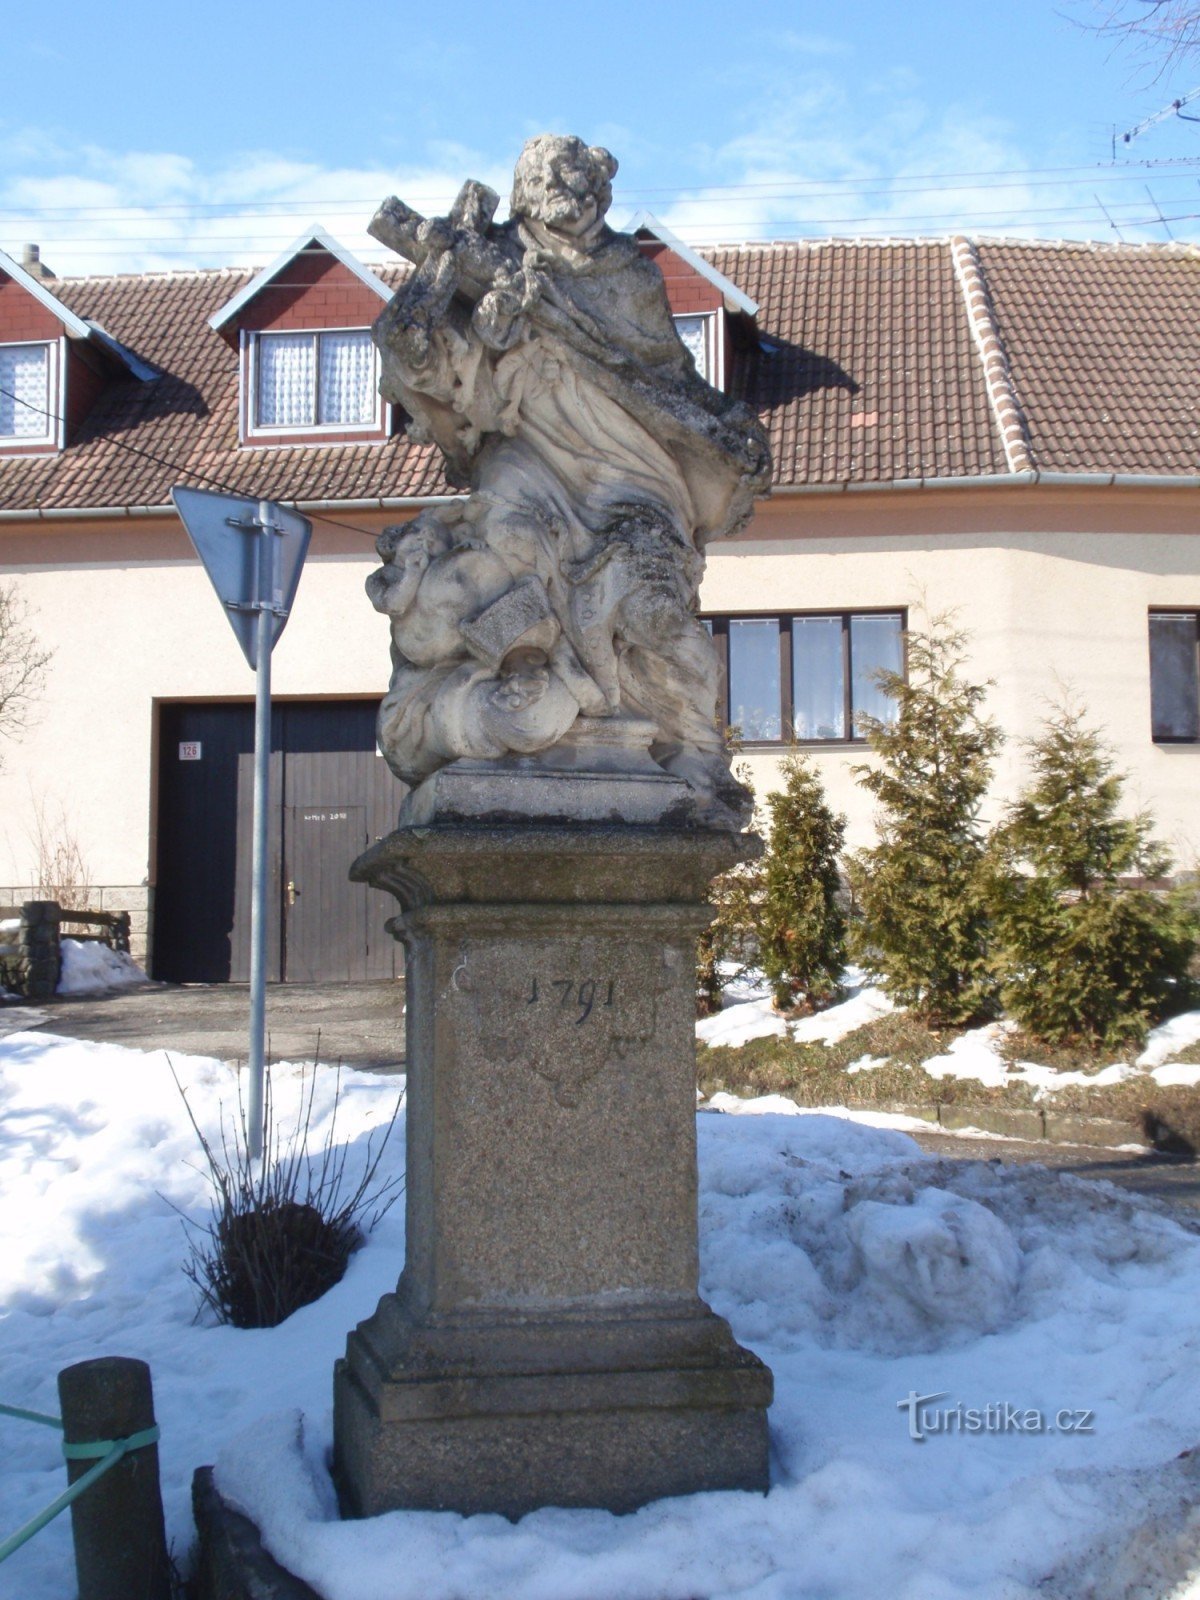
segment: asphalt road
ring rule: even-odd
[[[246,1058],[250,993],[244,984],[156,985],[92,996],[60,996],[28,1006],[0,1007],[0,1035],[22,1027],[141,1049],[164,1048],[174,1052],[237,1060]],[[311,1060],[315,1058],[368,1070],[394,1071],[403,1066],[405,1050],[404,983],[400,980],[368,983],[268,986],[267,999],[268,1054],[275,1060]]]
[[[921,1131],[912,1135],[924,1150],[939,1157],[968,1160],[998,1160],[1007,1164],[1037,1164],[1083,1178],[1108,1181],[1194,1213],[1200,1224],[1200,1164],[1193,1157],[1169,1155],[1149,1150],[1139,1152],[1073,1144],[1060,1144],[1048,1140],[1026,1141],[988,1137],[964,1137],[948,1133]]]

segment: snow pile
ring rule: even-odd
[[[841,1118],[739,1101],[740,1116],[699,1116],[703,1292],[776,1374],[770,1495],[714,1494],[660,1502],[628,1517],[547,1509],[511,1524],[499,1518],[401,1512],[359,1523],[338,1522],[325,1463],[331,1437],[331,1370],[347,1332],[394,1282],[403,1252],[401,1208],[394,1208],[334,1291],[272,1331],[243,1332],[195,1322],[176,1207],[197,1218],[207,1211],[207,1190],[166,1057],[25,1033],[0,1040],[0,1399],[53,1412],[58,1368],[101,1351],[144,1356],[154,1369],[168,1525],[178,1553],[189,1544],[188,1485],[195,1466],[216,1459],[222,1489],[260,1522],[269,1545],[328,1600],[618,1600],[635,1594],[648,1600],[800,1600],[1032,1600],[1087,1564],[1097,1595],[1117,1596],[1098,1550],[1138,1550],[1138,1571],[1184,1572],[1197,1555],[1181,1513],[1180,1452],[1200,1443],[1200,1241],[1147,1202],[1061,1173],[927,1159],[903,1133]],[[11,1422],[0,1492],[0,1533],[16,1527],[58,1492],[64,1472],[50,1431]],[[914,1392],[945,1407],[1094,1412],[1090,1431],[936,1432],[916,1444],[903,1403]],[[0,1568],[0,1596],[50,1600],[72,1591],[69,1531],[64,1518]],[[346,1073],[339,1119],[354,1164],[395,1103],[397,1079]],[[214,1061],[175,1060],[202,1128],[213,1134],[234,1093],[233,1071]],[[301,1069],[282,1067],[274,1080],[281,1118],[295,1112]],[[318,1139],[332,1114],[332,1074],[319,1077],[315,1118]]]
[[[195,1321],[196,1294],[181,1270],[188,1249],[178,1210],[200,1223],[208,1218],[210,1193],[196,1139],[171,1074],[174,1065],[205,1135],[215,1139],[237,1113],[237,1072],[220,1061],[75,1041],[38,1031],[0,1038],[0,1401],[57,1415],[56,1374],[62,1367],[103,1353],[142,1357],[153,1368],[167,1526],[177,1557],[185,1556],[192,1540],[190,1481],[195,1467],[213,1460],[222,1442],[262,1414],[299,1404],[318,1417],[330,1406],[332,1364],[349,1331],[395,1283],[403,1248],[403,1201],[380,1222],[371,1247],[355,1255],[341,1284],[270,1332],[246,1332]],[[0,1480],[0,1538],[13,1531],[54,1499],[65,1483],[60,1447],[51,1430],[0,1418],[6,1461]],[[64,1515],[0,1567],[0,1600],[58,1600],[76,1592],[68,1516]],[[368,1135],[390,1118],[404,1079],[343,1071],[336,1128],[350,1144],[346,1183],[357,1183]],[[307,1073],[282,1063],[271,1071],[277,1126],[293,1127]],[[332,1115],[336,1073],[323,1068],[317,1078],[310,1145],[320,1146]],[[403,1120],[391,1137],[386,1165],[403,1166]]]
[[[66,995],[102,992],[149,983],[147,975],[127,953],[113,950],[99,941],[62,938],[61,943],[62,967],[57,992]]]

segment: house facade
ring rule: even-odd
[[[705,375],[755,408],[771,435],[776,481],[742,535],[710,548],[701,602],[721,658],[721,715],[740,730],[745,760],[763,794],[793,738],[812,754],[856,844],[870,838],[871,807],[852,770],[866,758],[854,716],[881,706],[873,671],[903,664],[903,630],[948,610],[970,637],[970,673],[991,683],[988,707],[1008,734],[991,803],[997,808],[1023,779],[1022,739],[1068,694],[1106,731],[1135,802],[1150,807],[1181,868],[1200,858],[1198,628],[1200,624],[1200,254],[1191,248],[994,241],[816,241],[691,252],[645,218],[641,246],[661,267],[681,335]],[[246,976],[253,679],[168,498],[177,483],[294,503],[313,521],[312,545],[293,613],[274,655],[272,976],[293,981],[391,974],[396,959],[382,898],[344,878],[349,859],[392,826],[402,793],[375,749],[372,717],[389,675],[387,627],[362,595],[380,529],[452,494],[434,451],[405,437],[403,416],[379,402],[369,328],[403,269],[369,270],[317,228],[266,269],[57,280],[36,261],[0,257],[0,582],[14,584],[51,663],[31,728],[1,752],[0,901],[30,897],[49,842],[77,845],[95,905],[132,912],[136,944],[157,976],[202,982]]]

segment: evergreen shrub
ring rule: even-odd
[[[877,800],[877,844],[849,857],[849,872],[858,918],[851,928],[851,954],[878,976],[887,994],[935,1027],[976,1022],[996,1014],[996,983],[989,957],[989,920],[984,881],[986,835],[979,816],[1002,735],[982,709],[988,686],[971,683],[962,674],[968,638],[944,615],[931,618],[928,629],[906,634],[907,673],[881,672],[878,683],[896,707],[892,719],[860,716],[859,724],[877,761],[854,768],[858,781]]]
[[[838,858],[844,843],[846,819],[829,808],[819,774],[808,759],[793,751],[782,762],[783,788],[766,796],[769,825],[767,848],[761,867],[762,888],[758,916],[759,959],[764,974],[771,986],[776,1007],[786,1011],[802,1005],[814,1011],[839,999],[846,958],[847,919],[843,907]]]
[[[1144,1036],[1147,1026],[1188,1001],[1188,967],[1200,930],[1193,891],[1149,887],[1170,872],[1170,856],[1153,838],[1153,821],[1146,812],[1122,815],[1124,780],[1098,730],[1086,726],[1078,707],[1060,707],[1029,746],[1033,777],[994,831],[989,850],[989,903],[995,926],[995,959],[1005,1011],[1033,1034],[1053,1043],[1073,1041],[1116,1047]]]

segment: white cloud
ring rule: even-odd
[[[1013,126],[949,102],[933,108],[921,98],[912,72],[904,70],[852,86],[823,67],[796,72],[792,64],[762,70],[755,91],[740,68],[735,101],[744,108],[724,139],[690,155],[712,178],[712,184],[651,208],[687,242],[734,242],[775,237],[955,233],[1116,239],[1097,194],[1129,240],[1165,238],[1143,184],[1145,173],[1091,168],[1036,172],[1071,159],[1046,155],[1024,143]],[[1154,193],[1167,216],[1198,210],[1192,171],[1153,174]],[[1177,238],[1200,237],[1200,223],[1184,216],[1173,226]]]
[[[47,262],[59,276],[209,266],[261,264],[281,252],[309,223],[318,223],[353,250],[375,260],[386,255],[365,231],[372,214],[383,197],[396,192],[419,209],[444,212],[468,175],[490,183],[506,196],[511,175],[508,169],[454,144],[438,147],[427,162],[395,166],[331,167],[292,159],[268,150],[248,152],[226,165],[209,170],[178,151],[112,151],[93,146],[69,152],[51,140],[18,133],[5,140],[0,156],[0,247],[16,253],[27,240],[38,243]]]
[[[1099,193],[1128,238],[1164,238],[1138,172],[1119,184],[1105,171],[1034,175],[1029,170],[1053,160],[1030,147],[1011,125],[956,104],[929,105],[908,70],[852,83],[821,58],[832,53],[832,42],[788,36],[774,61],[751,71],[730,67],[709,142],[675,150],[657,143],[645,127],[603,126],[589,132],[622,159],[613,214],[618,226],[645,204],[689,243],[779,237],[954,232],[1114,238],[1095,196]],[[211,167],[181,152],[69,147],[37,128],[6,129],[0,149],[0,246],[13,252],[34,241],[60,276],[187,267],[260,265],[278,255],[308,224],[317,223],[369,261],[388,258],[365,231],[379,200],[394,192],[424,212],[445,212],[465,177],[479,178],[498,189],[503,216],[512,175],[507,150],[501,160],[451,140],[430,142],[419,161],[334,167],[261,148]],[[1200,226],[1180,214],[1199,209],[1191,171],[1153,174],[1153,191],[1179,237],[1199,237]],[[671,189],[699,176],[701,186]]]

